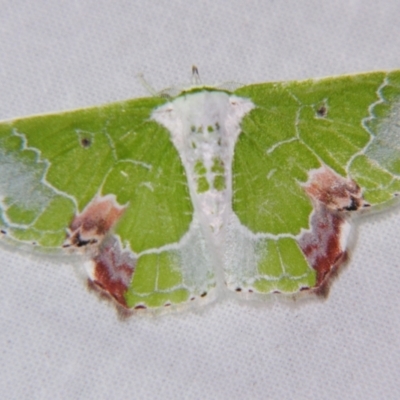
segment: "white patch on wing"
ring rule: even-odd
[[[44,185],[40,186],[38,184],[41,180],[44,174],[45,169],[44,164],[37,164],[37,168],[33,168],[19,160],[11,154],[7,154],[4,150],[0,149],[0,193],[7,193],[7,197],[12,199],[17,203],[27,208],[44,209],[50,201],[53,195],[50,189]]]
[[[231,179],[231,168],[234,144],[240,132],[240,123],[244,115],[254,107],[253,103],[249,100],[230,95],[223,92],[207,91],[202,91],[181,96],[169,103],[157,109],[153,114],[153,118],[168,129],[171,134],[171,138],[180,155],[187,174],[191,196],[197,215],[205,224],[209,225],[214,233],[218,233],[222,225],[226,205],[231,203],[232,194]],[[215,160],[221,160],[224,168],[225,190],[217,190],[213,185],[213,175],[212,168]],[[194,167],[200,162],[207,171],[206,176],[211,189],[200,193],[194,184],[198,177]]]
[[[388,116],[383,119],[378,128],[378,132],[376,132],[376,136],[366,150],[367,157],[374,159],[381,165],[389,169],[393,168],[394,165],[398,159],[398,155],[400,150],[400,102],[394,103]]]
[[[189,235],[190,246],[182,246],[183,264],[183,273],[187,280],[191,281],[201,275],[203,280],[212,272],[207,266],[210,260],[218,281],[223,283],[224,275],[221,266],[225,264],[224,256],[227,236],[230,242],[236,241],[227,234],[227,221],[232,218],[232,162],[235,143],[240,133],[240,124],[245,114],[256,106],[248,99],[242,98],[222,92],[205,90],[200,92],[184,94],[154,111],[152,118],[169,130],[172,141],[179,153],[187,175],[190,194],[194,207],[194,218]],[[201,177],[207,183],[199,190]],[[240,229],[235,229],[235,234],[244,235]],[[216,163],[220,169],[216,173]],[[207,260],[203,259],[208,252]],[[199,174],[199,168],[204,171]],[[205,268],[205,272],[198,270]]]

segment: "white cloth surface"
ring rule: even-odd
[[[87,290],[74,264],[2,249],[0,255],[0,398],[5,399],[265,399],[394,399],[399,397],[400,365],[400,212],[399,207],[392,212],[367,218],[359,226],[356,243],[347,267],[335,281],[328,300],[287,303],[272,301],[261,308],[225,301],[195,312],[167,315],[157,318],[133,318],[122,322],[112,307]],[[192,64],[198,65],[203,83],[211,84],[232,81],[245,83],[327,76],[347,73],[400,68],[400,2],[396,0],[274,1],[208,0],[195,2],[166,0],[154,1],[117,1],[95,0],[65,1],[37,0],[33,2],[15,0],[1,2],[0,23],[0,119],[100,104],[148,94],[135,75],[142,73],[155,90],[190,82]]]

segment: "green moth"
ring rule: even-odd
[[[225,293],[256,300],[272,293],[290,294],[305,293],[326,294],[331,278],[345,261],[353,216],[391,203],[400,191],[400,71],[368,73],[315,80],[256,84],[241,87],[233,92],[206,86],[194,86],[173,97],[159,96],[129,100],[96,107],[0,122],[0,228],[3,241],[72,254],[80,253],[92,287],[111,298],[123,310],[178,308],[193,303],[207,302]]]

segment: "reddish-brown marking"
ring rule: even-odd
[[[96,198],[84,209],[82,213],[75,217],[70,226],[71,232],[80,229],[86,233],[93,232],[94,235],[103,235],[110,230],[110,229],[117,221],[121,217],[124,210],[122,207],[116,205],[110,198],[105,197],[103,198]]]
[[[327,295],[331,278],[336,274],[339,268],[347,260],[347,252],[344,246],[346,241],[342,238],[344,234],[343,230],[348,218],[348,213],[366,205],[363,199],[360,187],[351,179],[342,177],[325,166],[310,173],[309,180],[304,187],[314,205],[314,212],[311,219],[311,231],[306,232],[299,238],[299,244],[309,263],[316,270],[317,278],[315,289],[318,294]]]
[[[311,198],[313,200],[323,204],[327,208],[337,211],[350,210],[356,210],[364,204],[360,187],[351,179],[342,177],[327,167],[324,167],[312,172],[309,180],[304,187],[307,193]]]
[[[135,267],[136,259],[127,251],[122,251],[116,238],[112,237],[108,237],[102,244],[98,255],[93,258],[95,265],[93,283],[113,297],[118,303],[127,308],[127,305],[124,296],[131,282]]]
[[[70,233],[64,246],[65,247],[73,246],[80,247],[90,244],[100,243],[102,239],[111,229],[123,214],[124,208],[119,206],[111,197],[94,198],[94,200],[83,210],[82,214],[76,215],[69,228]]]
[[[94,265],[94,269],[90,287],[98,289],[102,295],[106,295],[115,299],[119,305],[126,308],[127,306],[124,295],[131,282],[136,264],[136,259],[130,251],[122,250],[119,242],[116,237],[112,235],[111,231],[113,227],[118,221],[124,212],[124,208],[118,205],[112,196],[97,197],[78,215],[76,215],[69,228],[70,232],[66,241],[63,247],[83,247],[88,246]]]
[[[311,225],[311,232],[304,233],[299,240],[299,244],[302,250],[310,264],[317,271],[317,279],[316,286],[319,287],[327,280],[332,269],[339,264],[345,252],[340,243],[342,226],[346,221],[344,216],[337,212],[334,212],[320,204],[312,216]]]

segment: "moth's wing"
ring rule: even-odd
[[[331,276],[345,260],[351,217],[356,211],[388,202],[400,191],[400,71],[389,73],[372,73],[298,82],[262,84],[247,86],[237,90],[236,94],[251,99],[256,107],[242,120],[242,131],[235,146],[233,164],[233,214],[225,259],[226,280],[230,289],[264,293],[275,292],[294,293],[308,288],[324,294]]]
[[[193,265],[193,258],[209,265],[199,234],[192,226],[193,209],[189,194],[186,175],[178,154],[170,140],[168,131],[150,118],[153,110],[166,101],[158,98],[145,98],[74,111],[19,119],[0,124],[0,184],[1,208],[0,223],[3,237],[17,243],[27,243],[42,247],[85,252],[90,261],[86,263],[91,280],[125,307],[152,308],[184,303],[207,292],[212,284],[212,277],[203,265]]]

